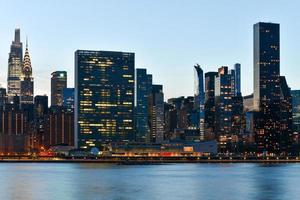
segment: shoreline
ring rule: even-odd
[[[300,163],[300,160],[296,159],[272,159],[250,160],[238,160],[234,159],[230,160],[217,159],[203,160],[172,160],[168,159],[158,160],[123,160],[101,159],[56,159],[58,160],[52,159],[47,160],[45,159],[2,159],[1,161],[0,159],[0,164],[3,163],[88,163],[111,164],[136,165],[159,164],[172,164],[195,163],[204,163],[202,164],[209,163],[213,163],[218,164],[229,163],[227,164],[234,163],[256,163],[269,164],[292,163]]]

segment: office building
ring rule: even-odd
[[[9,102],[12,102],[14,96],[20,96],[21,91],[20,90],[21,84],[22,68],[23,50],[20,35],[20,29],[15,29],[15,37],[10,47],[9,59],[8,60],[8,67],[7,88],[7,93],[9,100]]]
[[[152,75],[147,73],[146,69],[136,69],[136,98],[135,117],[136,137],[136,141],[141,142],[146,142],[149,137],[150,133],[149,122],[149,103],[150,97],[152,90]]]
[[[64,88],[63,91],[63,108],[64,106],[67,110],[67,112],[74,112],[74,88]]]
[[[102,143],[111,142],[120,142],[131,141],[135,139],[133,118],[134,120],[134,75],[135,73],[134,60],[135,62],[134,53],[106,51],[77,50],[75,53],[75,136],[75,143],[81,148],[99,147]]]
[[[292,108],[293,110],[292,109],[293,117],[293,131],[296,132],[300,133],[300,90],[293,90],[291,91],[292,101]]]
[[[241,94],[241,64],[237,63],[235,64],[234,64],[235,80],[235,96],[238,96],[238,94]]]
[[[152,85],[152,89],[150,97],[149,105],[150,123],[150,136],[149,141],[152,143],[162,143],[164,140],[164,98],[163,89],[162,85]]]
[[[67,72],[65,71],[56,71],[51,74],[51,106],[63,106],[63,92],[64,88],[67,88]]]

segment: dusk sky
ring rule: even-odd
[[[123,51],[134,52],[136,57],[136,68],[147,68],[148,72],[153,74],[154,83],[163,84],[166,99],[172,97],[193,95],[194,64],[199,63],[205,71],[216,71],[219,66],[231,66],[237,62],[242,63],[242,91],[244,96],[253,92],[253,24],[260,21],[281,23],[281,74],[286,76],[289,86],[293,89],[300,89],[300,52],[300,22],[299,1],[270,0],[266,1],[260,0],[243,1],[233,0],[211,0],[207,1],[195,0],[84,0],[0,0],[0,70],[0,82],[2,87],[6,87],[9,48],[14,36],[14,29],[18,27],[21,31],[21,38],[25,47],[26,34],[28,36],[29,48],[33,70],[35,94],[50,94],[50,73],[57,70],[66,70],[68,74],[68,86],[73,88],[74,76],[74,52],[78,49]]]

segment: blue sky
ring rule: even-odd
[[[260,21],[281,23],[281,74],[286,75],[289,86],[293,89],[300,89],[300,58],[299,54],[300,44],[300,11],[300,2],[296,1],[272,0],[254,0],[248,1],[234,0],[105,0],[16,0],[0,0],[0,83],[6,88],[7,62],[10,44],[14,35],[14,29],[17,27],[21,28],[21,36],[24,43],[27,34],[33,69],[33,73],[35,80],[35,94],[50,94],[50,75],[53,70],[67,70],[69,78],[68,82],[69,86],[73,87],[74,61],[74,50],[82,49],[128,51],[136,53],[136,67],[147,68],[149,73],[153,74],[155,83],[163,84],[166,98],[193,94],[193,65],[198,62],[205,71],[216,71],[219,66],[231,66],[238,61],[242,64],[242,91],[244,95],[252,93],[253,87],[253,57],[252,50],[253,46],[252,33],[253,24]]]

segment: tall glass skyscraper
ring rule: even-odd
[[[135,72],[134,65],[134,53],[106,51],[77,50],[75,53],[75,136],[75,143],[81,148],[99,147],[101,143],[108,142],[118,142],[134,140],[134,117],[133,113],[134,107],[134,76]]]
[[[259,152],[278,153],[282,151],[282,147],[281,144],[287,143],[281,140],[288,137],[281,137],[286,131],[287,127],[280,126],[282,121],[281,114],[283,113],[280,106],[281,100],[280,70],[280,28],[279,24],[261,22],[254,25],[254,99],[253,97],[254,105],[254,110],[259,113],[255,123],[256,141]]]
[[[20,29],[16,29],[15,32],[15,36],[14,40],[11,45],[10,50],[8,62],[8,67],[7,88],[7,94],[10,102],[12,101],[14,96],[20,96],[21,90],[20,91],[21,85],[22,68],[23,50],[22,45],[20,37]]]
[[[147,74],[147,70],[145,69],[136,69],[136,101],[135,114],[136,140],[139,142],[146,142],[149,137],[150,132],[149,123],[149,103],[150,97],[152,90],[152,76],[151,74]]]
[[[194,66],[195,74],[195,90],[194,94],[195,100],[195,107],[197,111],[199,114],[199,125],[198,125],[200,133],[200,140],[204,140],[205,128],[205,110],[204,106],[205,102],[204,83],[204,76],[202,68],[198,64]]]

